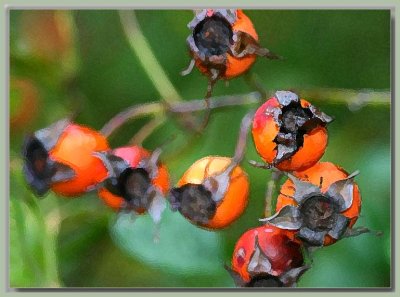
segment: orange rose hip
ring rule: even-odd
[[[295,93],[288,91],[277,91],[275,96],[267,100],[256,112],[253,121],[252,133],[255,146],[258,153],[267,163],[283,171],[295,171],[304,170],[312,166],[323,156],[328,140],[326,125],[332,121],[332,118],[320,111],[304,99],[300,99]]]
[[[361,197],[358,186],[354,181],[354,177],[359,173],[356,172],[350,175],[340,167],[328,162],[322,162],[302,172],[297,172],[293,175],[283,184],[277,200],[276,210],[276,214],[270,218],[266,219],[269,223],[285,229],[297,230],[296,236],[310,246],[319,246],[332,244],[343,237],[348,230],[354,225],[361,211]]]
[[[232,158],[213,156],[208,156],[197,161],[186,171],[178,183],[177,187],[172,189],[170,195],[169,199],[173,210],[177,210],[191,222],[199,226],[209,229],[220,229],[228,226],[239,217],[247,206],[249,186],[247,175],[242,168],[232,162]]]
[[[279,58],[267,49],[261,48],[258,42],[258,36],[250,19],[239,9],[204,9],[197,13],[193,20],[187,25],[192,32],[187,41],[193,60],[191,67],[195,64],[202,73],[207,75],[213,80],[221,78],[226,79],[230,79],[240,75],[248,70],[255,61],[257,56],[263,56],[272,59]]]
[[[93,154],[95,152],[108,150],[109,148],[106,138],[98,132],[87,127],[75,124],[66,119],[57,122],[46,128],[39,130],[27,137],[24,144],[23,153],[25,161],[24,166],[25,177],[28,183],[37,196],[42,196],[50,189],[56,193],[65,196],[77,196],[92,190],[95,186],[106,178],[107,172],[101,161],[96,158]]]

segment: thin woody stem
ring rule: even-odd
[[[247,138],[255,111],[254,110],[249,112],[248,112],[242,120],[238,139],[233,159],[233,163],[239,164],[243,159],[246,150]]]
[[[132,106],[113,117],[109,122],[105,124],[101,131],[107,137],[128,121],[136,118],[163,113],[169,111],[173,113],[184,113],[201,111],[205,109],[204,99],[199,99],[195,100],[175,102],[171,105],[167,106],[161,102],[152,102],[144,104]],[[363,98],[361,105],[370,104],[376,104],[385,105],[390,104],[390,92],[384,91],[376,91],[363,93],[359,91],[348,89],[343,90],[333,89],[317,89],[312,91],[304,90],[298,92],[304,97],[311,97],[315,100],[329,100],[329,102],[352,104],[350,99],[348,99],[349,93],[351,98]],[[245,94],[214,97],[210,98],[209,103],[209,108],[212,109],[234,106],[260,104],[262,98],[259,92],[253,92]]]
[[[147,74],[155,88],[161,96],[161,100],[167,105],[170,105],[176,102],[182,101],[182,98],[170,80],[167,74],[157,59],[146,37],[142,32],[138,21],[136,17],[135,11],[121,10],[119,13],[120,21],[125,35],[133,52],[137,57],[145,72]],[[183,126],[188,128],[191,130],[196,130],[195,126],[196,120],[191,114],[183,114],[178,120]]]
[[[221,175],[225,175],[229,176],[236,166],[240,164],[244,157],[246,150],[247,141],[247,137],[249,132],[252,121],[253,116],[255,111],[249,111],[243,118],[241,122],[239,134],[235,151],[234,155],[230,164],[224,171]]]
[[[159,102],[151,102],[153,103],[142,104],[133,106],[119,113],[104,125],[100,132],[106,137],[108,137],[116,130],[124,124],[129,120],[142,117],[161,113],[164,109],[163,105]]]
[[[104,136],[108,137],[124,124],[130,120],[151,115],[163,114],[168,111],[175,113],[182,113],[202,111],[205,108],[203,99],[197,99],[197,100],[177,102],[169,106],[164,105],[160,102],[154,102],[143,104],[133,106],[119,113],[106,123],[101,130],[101,132]],[[254,92],[244,95],[215,97],[210,100],[209,108],[212,109],[233,106],[255,104],[260,103],[261,100],[258,92]]]
[[[250,85],[249,86],[256,90],[261,94],[262,98],[267,99],[269,95],[268,91],[266,90],[257,74],[251,72],[247,72],[244,77],[246,82]]]
[[[129,142],[131,144],[133,144],[141,146],[144,140],[154,132],[157,128],[163,124],[166,119],[164,115],[157,115],[159,114],[155,115],[153,119],[152,119],[142,126],[138,132],[133,136]]]
[[[199,129],[198,128],[198,133],[200,133],[205,129],[208,124],[211,112],[210,105],[210,97],[211,99],[213,89],[216,82],[216,80],[212,80],[212,79],[208,81],[207,91],[204,99],[205,105],[205,111],[206,113],[202,122]]]
[[[272,210],[272,202],[274,195],[276,189],[279,182],[283,176],[283,173],[279,170],[275,168],[272,168],[271,175],[271,179],[268,181],[265,199],[265,205],[264,216],[267,218],[271,216],[273,211]]]

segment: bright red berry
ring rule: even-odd
[[[102,162],[92,154],[95,152],[108,150],[109,148],[106,138],[98,132],[87,127],[75,124],[66,119],[61,120],[46,128],[37,131],[33,134],[26,138],[23,150],[23,154],[25,159],[24,171],[27,182],[38,196],[43,196],[50,188],[56,193],[65,196],[77,196],[83,194],[92,189],[107,176],[107,171]]]
[[[244,233],[237,242],[235,246],[232,258],[232,268],[229,270],[235,281],[238,286],[247,287],[282,287],[295,286],[297,281],[301,274],[307,270],[309,266],[303,266],[303,256],[300,242],[295,239],[294,232],[268,225],[252,229]]]

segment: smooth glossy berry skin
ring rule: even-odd
[[[275,96],[270,98],[260,107],[256,111],[253,121],[252,133],[255,146],[258,153],[267,163],[283,171],[297,171],[304,170],[314,165],[323,156],[328,142],[328,138],[326,126],[333,119],[319,111],[307,101],[299,98],[296,94],[288,91],[277,91]]]
[[[259,46],[258,41],[258,35],[250,19],[244,14],[242,10],[224,9],[205,9],[196,14],[195,18],[188,25],[192,32],[187,41],[195,64],[202,73],[210,77],[214,80],[218,78],[229,79],[236,77],[246,72],[255,61],[257,56],[264,56],[273,59],[279,58],[266,49]]]
[[[108,143],[106,139],[103,135],[96,131],[84,126],[75,124],[67,120],[60,120],[49,127],[38,131],[26,138],[23,151],[25,161],[24,170],[26,179],[35,193],[39,196],[43,196],[49,189],[58,194],[64,196],[72,197],[81,195],[93,189],[98,184],[104,180],[107,175],[107,171],[101,161],[92,154],[95,152],[104,151],[109,149]]]
[[[151,157],[151,153],[142,147],[134,146],[121,147],[108,152],[108,160],[102,159],[106,162],[111,163],[118,159],[124,162],[123,168],[112,177],[118,183],[109,188],[108,183],[110,180],[110,173],[105,182],[105,186],[99,190],[99,197],[110,207],[117,211],[124,209],[133,209],[136,213],[141,214],[147,211],[151,204],[153,198],[159,194],[165,196],[169,189],[170,182],[168,172],[165,166],[158,162],[155,167],[153,176],[152,168],[150,168],[148,162]],[[118,157],[112,161],[110,158]],[[142,189],[133,189],[136,188],[142,187]],[[136,199],[143,199],[141,202]],[[120,193],[111,193],[113,191]],[[127,176],[124,179],[123,175]],[[114,164],[107,164],[112,166]],[[143,197],[136,197],[140,195]],[[133,174],[137,174],[135,177]]]
[[[301,242],[295,239],[295,232],[278,228],[270,225],[265,225],[247,231],[240,237],[235,246],[232,258],[232,266],[231,270],[237,284],[244,287],[261,286],[281,287],[286,286],[294,286],[298,278],[307,268],[303,264],[303,256],[301,248]]]
[[[298,233],[297,236],[309,244],[318,246],[322,245],[326,246],[332,244],[341,238],[346,230],[354,225],[357,220],[361,210],[361,195],[358,186],[353,180],[354,175],[349,175],[344,169],[330,162],[321,162],[306,170],[301,172],[295,172],[294,175],[283,184],[277,200],[276,209],[277,214],[285,208],[289,211],[289,207],[295,208],[297,213],[302,217],[303,222],[298,230],[308,229],[304,234]],[[311,234],[314,238],[312,241],[308,239]]]
[[[172,189],[169,199],[173,210],[178,210],[191,222],[201,227],[208,229],[219,229],[227,227],[239,217],[247,206],[249,189],[249,182],[246,174],[241,167],[237,166],[233,168],[229,168],[232,163],[232,158],[213,156],[208,156],[197,161],[187,170],[179,181],[176,188]]]

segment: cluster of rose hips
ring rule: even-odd
[[[326,124],[330,122],[331,118],[292,92],[280,91],[262,105],[255,114],[253,122],[252,133],[256,149],[265,162],[282,171],[287,172],[288,180],[282,185],[276,204],[275,214],[268,218],[261,219],[265,225],[248,231],[242,235],[235,247],[233,255],[231,273],[241,286],[295,286],[298,279],[310,266],[304,264],[302,249],[310,251],[316,248],[330,245],[352,232],[351,228],[355,223],[361,210],[361,196],[357,185],[353,180],[357,173],[349,174],[338,166],[328,162],[319,162],[327,146],[327,135]]]
[[[294,286],[301,275],[309,268],[303,257],[304,249],[331,245],[346,235],[355,223],[360,213],[361,199],[358,187],[353,179],[356,174],[349,174],[341,168],[329,162],[318,163],[327,148],[328,139],[326,125],[333,119],[291,91],[278,91],[254,113],[243,118],[236,151],[233,157],[207,156],[195,162],[183,175],[175,187],[171,188],[167,169],[159,160],[161,151],[157,149],[152,152],[135,145],[111,149],[106,138],[99,132],[66,119],[61,120],[27,137],[24,146],[24,171],[28,183],[38,196],[42,196],[50,189],[57,194],[69,197],[76,197],[91,191],[97,191],[99,197],[115,211],[127,211],[140,215],[147,213],[158,223],[168,200],[171,210],[178,211],[193,224],[208,230],[217,230],[227,227],[242,214],[248,204],[249,181],[246,173],[240,166],[244,153],[248,131],[252,125],[252,134],[256,150],[268,166],[287,173],[288,179],[282,186],[276,204],[275,215],[261,220],[263,225],[245,232],[236,244],[229,270],[238,286]],[[277,57],[258,45],[258,36],[249,18],[240,10],[215,10],[205,9],[198,13],[189,25],[192,30],[188,43],[195,65],[212,80],[232,78],[244,73],[254,62],[257,55],[272,58]]]

